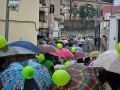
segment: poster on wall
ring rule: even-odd
[[[9,0],[8,7],[9,10],[15,11],[19,11],[19,8],[21,0]]]

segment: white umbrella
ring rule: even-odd
[[[117,52],[116,50],[108,50],[104,52],[95,60],[99,63],[99,65],[103,67],[108,71],[115,72],[115,73],[119,73],[120,75],[120,56]]]

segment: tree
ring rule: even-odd
[[[94,15],[96,11],[96,10],[92,5],[87,3],[88,4],[82,5],[80,6],[78,12],[80,18],[83,19],[88,18],[86,17],[91,18],[94,16]]]
[[[74,19],[76,19],[78,12],[78,6],[75,2],[72,6],[72,14]]]

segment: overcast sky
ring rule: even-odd
[[[115,0],[115,4],[116,2],[119,6],[120,4],[120,0]]]

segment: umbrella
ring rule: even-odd
[[[99,90],[99,89],[101,86],[99,81],[97,77],[97,69],[95,68],[91,68],[86,66],[82,66],[78,64],[75,64],[65,67],[65,70],[70,74],[71,78],[70,82],[65,86],[62,87],[62,90]],[[57,90],[58,87],[54,85],[52,90]]]
[[[45,53],[54,52],[59,52],[59,50],[55,47],[54,46],[45,44],[46,45],[39,45],[38,47],[41,51]]]
[[[9,43],[8,46],[17,46],[25,48],[30,50],[38,54],[39,52],[40,54],[40,51],[35,45],[28,41],[14,41],[16,42]]]
[[[87,55],[90,57],[97,57],[102,53],[98,51],[94,51],[90,53]]]
[[[75,51],[82,51],[84,50],[80,47],[71,47],[74,48],[77,50]]]
[[[1,50],[0,54],[0,57],[8,56],[12,55],[21,54],[37,54],[27,49],[20,47],[14,46],[12,47],[8,47],[8,51],[6,52],[2,52]]]
[[[11,46],[13,47],[8,47],[8,51],[6,52],[0,51],[0,57],[5,57],[11,61],[12,63],[12,61],[16,61],[17,59],[17,61],[22,60],[26,60],[32,58],[34,58],[36,53],[33,52],[27,49],[21,47],[15,46]]]
[[[67,59],[68,58],[73,58],[74,55],[67,49],[65,48],[60,49],[60,52],[56,53],[52,52],[49,53],[55,56],[63,57]]]
[[[79,59],[87,56],[88,54],[82,51],[77,51],[74,55],[74,59]]]
[[[95,60],[99,63],[99,65],[103,67],[107,70],[112,72],[120,74],[120,56],[117,52],[116,50],[108,50],[104,52]]]
[[[48,88],[52,82],[51,78],[46,67],[37,63],[32,60],[28,60],[20,63],[17,62],[11,63],[7,69],[1,73],[0,77],[3,85],[4,90],[46,90],[47,86]],[[35,72],[35,74],[33,78],[31,79],[25,79],[22,74],[22,70],[24,69],[24,66],[32,66],[30,67],[34,68]]]

